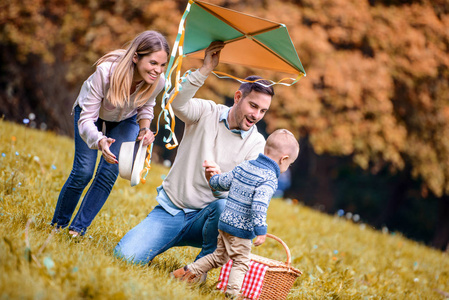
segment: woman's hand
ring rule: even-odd
[[[143,146],[149,146],[155,139],[154,133],[150,130],[148,129],[144,129],[139,132],[138,140],[140,141],[140,140],[144,139],[143,144]]]
[[[115,139],[104,137],[106,138],[102,138],[98,143],[98,149],[101,151],[104,158],[108,163],[113,164],[117,164],[118,162],[115,155],[109,149],[111,144],[115,142]]]

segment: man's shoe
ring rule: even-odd
[[[72,230],[69,230],[69,234],[71,237],[72,238],[76,238],[80,236],[81,235],[77,232]]]
[[[170,273],[170,276],[181,281],[185,281],[188,283],[193,283],[204,282],[206,276],[203,276],[205,274],[200,275],[196,275],[191,272],[186,265],[185,267],[176,270]],[[204,277],[203,281],[200,280]]]

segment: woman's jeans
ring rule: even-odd
[[[181,211],[174,216],[167,212],[161,205],[157,205],[142,222],[132,229],[123,237],[114,250],[114,255],[119,258],[122,258],[135,264],[148,264],[156,256],[175,246],[189,246],[203,248],[196,259],[198,259],[208,254],[213,253],[217,246],[218,228],[219,217],[225,206],[226,199],[218,199],[201,210],[187,213]]]
[[[78,125],[78,121],[80,117],[81,108],[77,105],[74,110],[75,115],[74,119],[75,137],[75,153],[72,171],[71,172],[60,193],[52,221],[52,225],[60,228],[64,228],[68,226],[73,213],[84,190],[92,178],[94,173],[97,159],[98,151],[89,148],[79,134]],[[78,211],[69,228],[83,235],[104,204],[110,193],[119,173],[118,168],[118,164],[110,164],[101,157],[95,176],[88,190],[85,195]],[[125,120],[118,122],[110,122],[99,119],[95,124],[100,131],[105,123],[106,130],[105,135],[116,140],[110,147],[111,152],[118,157],[121,144],[128,141],[134,141],[138,134],[139,127],[136,121],[136,115]]]

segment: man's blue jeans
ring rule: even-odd
[[[201,210],[193,212],[185,213],[181,211],[174,216],[167,212],[162,206],[158,205],[153,209],[143,221],[131,230],[123,237],[114,250],[114,255],[119,258],[123,258],[136,264],[147,264],[156,256],[175,246],[189,246],[203,248],[196,259],[200,258],[211,253],[216,249],[218,233],[218,223],[219,217],[225,206],[226,199],[218,199]]]
[[[75,153],[72,171],[71,172],[60,193],[52,221],[52,226],[57,225],[58,228],[64,228],[68,226],[73,213],[84,190],[92,178],[94,173],[97,159],[98,151],[89,148],[79,134],[78,125],[78,121],[80,117],[81,108],[77,105],[74,110],[75,146]],[[71,230],[84,234],[87,229],[104,204],[110,193],[118,175],[118,164],[110,164],[101,157],[94,179],[84,197],[80,207],[69,228]],[[113,138],[116,140],[110,147],[111,152],[118,157],[121,144],[128,141],[134,141],[138,134],[139,127],[136,121],[136,115],[120,122],[109,122],[99,119],[95,124],[100,131],[104,122],[106,126],[106,136]]]

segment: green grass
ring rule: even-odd
[[[169,170],[154,163],[145,183],[131,188],[128,182],[119,178],[107,202],[94,221],[85,237],[77,240],[71,239],[66,230],[52,235],[50,223],[59,192],[70,171],[73,157],[73,143],[71,139],[0,120],[0,299],[223,299],[223,295],[214,288],[220,270],[212,271],[204,285],[190,287],[182,283],[171,280],[168,275],[170,271],[192,261],[200,249],[190,247],[174,248],[157,257],[150,266],[135,266],[115,259],[112,254],[113,249],[123,235],[142,220],[155,205],[155,190]],[[356,224],[341,218],[326,215],[301,205],[275,198],[271,203],[268,216],[269,232],[278,236],[286,242],[292,254],[292,265],[304,273],[296,280],[288,299],[449,299],[449,259],[448,255],[407,239],[397,233],[380,233],[363,224]],[[253,250],[256,254],[278,260],[286,260],[284,249],[277,242],[268,241],[263,245]]]

